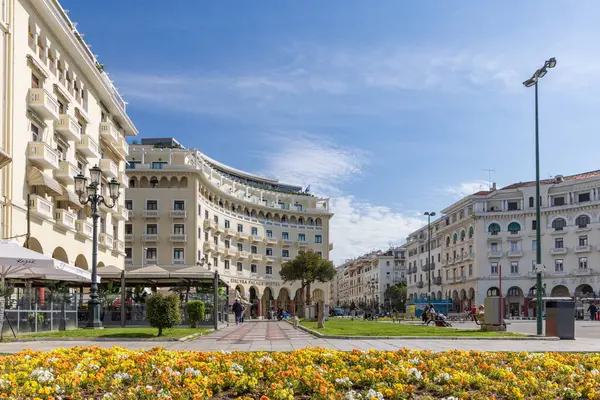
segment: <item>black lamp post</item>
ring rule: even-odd
[[[536,266],[535,270],[536,274],[537,310],[536,316],[537,324],[537,334],[542,335],[542,271],[543,269],[541,257],[541,226],[540,203],[540,184],[539,161],[539,133],[538,110],[538,80],[546,75],[548,68],[554,68],[556,65],[556,60],[554,57],[544,62],[544,66],[536,71],[531,78],[522,83],[526,87],[534,86],[535,90],[535,147],[536,169],[536,256]]]
[[[84,175],[80,174],[75,177],[75,190],[78,196],[81,204],[90,204],[92,210],[93,228],[92,269],[92,279],[90,291],[90,299],[88,302],[88,317],[87,328],[102,328],[102,322],[100,318],[100,302],[98,298],[97,267],[98,237],[98,219],[100,216],[97,208],[102,204],[109,208],[113,208],[119,196],[119,188],[120,184],[113,178],[108,184],[109,188],[109,196],[113,203],[109,203],[99,191],[101,187],[101,169],[94,165],[90,170],[90,184],[87,186],[87,179]]]
[[[431,217],[436,216],[435,212],[427,212],[423,213],[428,217],[428,256],[426,264],[428,272],[428,287],[427,300],[429,304],[431,301],[431,270],[432,264],[430,264],[431,260]]]

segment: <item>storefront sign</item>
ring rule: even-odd
[[[281,282],[272,281],[244,279],[234,278],[229,278],[229,282],[232,284],[242,284],[246,285],[263,286],[267,286],[276,287],[281,286]]]

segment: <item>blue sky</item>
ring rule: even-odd
[[[335,216],[332,222],[333,259],[337,261],[398,242],[423,223],[422,211],[442,209],[462,196],[487,187],[487,168],[496,169],[492,179],[502,185],[534,178],[533,91],[520,85],[549,57],[557,57],[558,65],[540,82],[541,177],[600,169],[597,154],[599,121],[597,93],[600,88],[600,56],[597,50],[599,3],[558,1],[506,1],[502,2],[448,1],[422,2],[387,1],[369,2],[344,0],[318,1],[175,1],[107,0],[99,2],[61,1],[129,104],[128,110],[142,137],[174,136],[188,147],[196,147],[210,156],[234,167],[312,187],[317,193],[331,196]]]

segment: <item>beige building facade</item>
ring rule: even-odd
[[[125,204],[129,211],[129,221],[126,226],[126,264],[133,268],[155,264],[167,269],[172,269],[199,264],[211,271],[218,271],[221,278],[230,288],[230,301],[237,296],[250,303],[247,313],[258,318],[267,317],[268,310],[280,307],[291,313],[298,313],[300,304],[299,283],[284,283],[278,274],[283,262],[293,259],[301,249],[312,249],[328,260],[332,247],[329,236],[329,225],[332,214],[329,210],[328,200],[315,197],[294,186],[244,172],[225,165],[194,149],[184,149],[174,138],[161,139],[143,139],[141,144],[130,145],[128,177],[129,181]],[[314,313],[314,303],[322,299],[328,306],[330,284],[312,284],[311,295],[314,302],[310,313]]]
[[[431,241],[429,238],[429,231],[427,225],[409,235],[405,244],[407,272],[407,295],[409,300],[424,299],[428,297],[429,288],[431,287],[430,298],[434,300],[443,298],[442,289],[441,247],[440,234],[441,225],[440,220],[431,221]],[[428,283],[431,276],[431,284]],[[431,251],[428,250],[431,245]]]
[[[126,112],[126,105],[83,38],[58,2],[50,0],[9,0],[1,2],[1,29],[4,38],[0,50],[2,74],[1,89],[4,95],[0,101],[2,130],[0,163],[3,167],[0,173],[1,207],[0,220],[3,238],[14,238],[34,250],[84,269],[91,269],[92,227],[88,206],[83,207],[74,191],[74,176],[83,172],[89,179],[89,169],[97,164],[103,171],[103,191],[107,193],[106,183],[114,177],[126,188],[125,162],[128,151],[126,136],[134,136],[138,132]],[[125,253],[124,224],[127,218],[123,194],[114,208],[102,207],[99,228],[99,267],[111,265],[123,268]],[[24,243],[29,232],[29,242]]]

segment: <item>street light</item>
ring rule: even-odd
[[[109,190],[109,196],[113,203],[109,203],[99,191],[101,188],[101,169],[94,165],[90,170],[90,184],[86,186],[87,179],[84,175],[79,174],[74,178],[75,182],[75,190],[78,196],[81,204],[90,204],[92,210],[93,228],[92,269],[92,279],[90,291],[90,299],[88,302],[88,321],[86,326],[89,328],[102,328],[102,322],[100,319],[100,303],[98,299],[97,266],[98,238],[98,220],[100,216],[97,208],[102,204],[109,208],[114,207],[119,196],[119,188],[120,184],[113,178],[108,184]]]
[[[431,299],[431,267],[430,263],[431,257],[431,217],[436,216],[435,212],[427,212],[423,213],[428,217],[428,256],[426,266],[427,264],[428,272],[428,285],[427,302],[430,303]]]
[[[536,316],[537,326],[537,334],[542,335],[542,271],[543,269],[541,257],[541,226],[540,203],[540,184],[539,161],[539,132],[538,109],[538,80],[547,74],[547,69],[556,67],[556,60],[554,57],[544,62],[544,66],[536,71],[531,78],[522,83],[527,87],[534,86],[535,90],[535,147],[536,169],[536,265],[535,269],[536,275],[536,286],[537,308]]]

